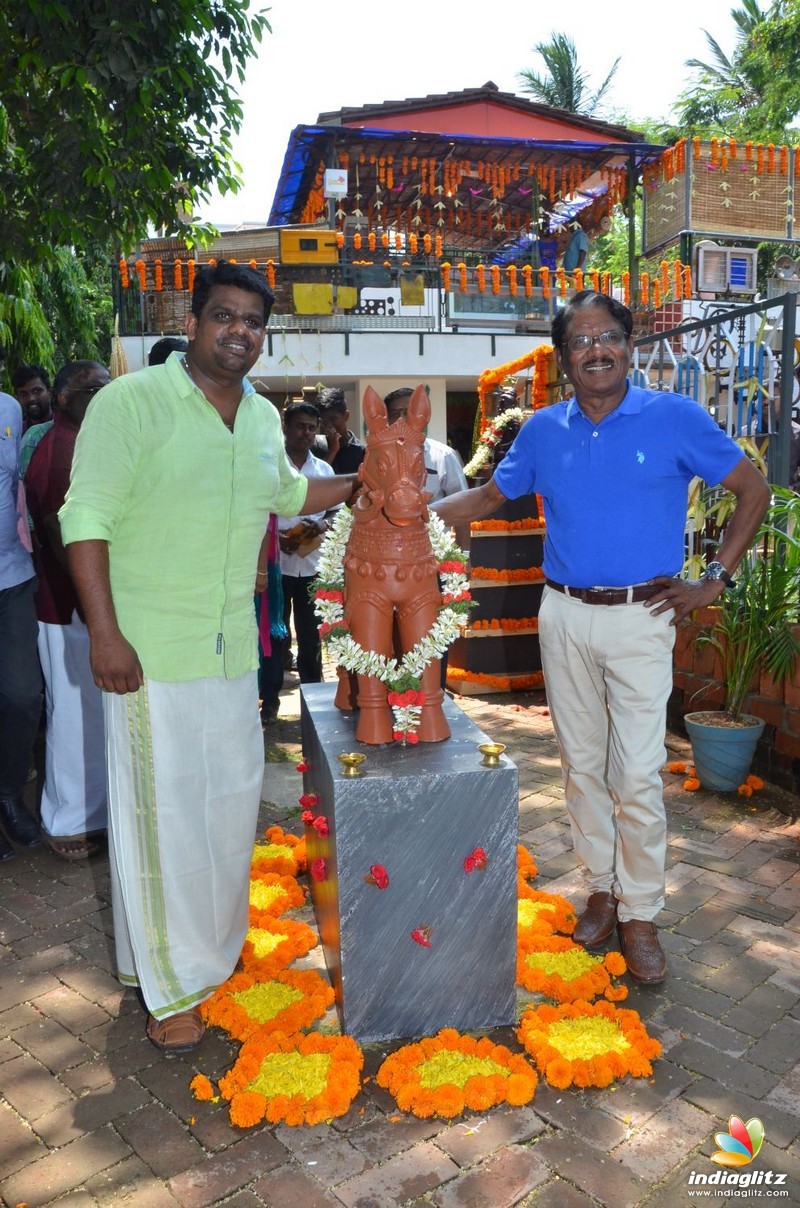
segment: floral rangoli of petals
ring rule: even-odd
[[[296,876],[306,869],[306,850],[305,837],[299,837],[283,831],[278,825],[268,828],[265,835],[267,842],[255,844],[252,862],[254,867],[264,872],[271,872],[289,876]]]
[[[239,1127],[250,1127],[265,1120],[271,1124],[283,1122],[289,1125],[316,1124],[345,1114],[359,1092],[363,1055],[358,1045],[350,1037],[328,1037],[314,1033],[307,1035],[279,1033],[256,1035],[243,1045],[235,1065],[219,1082],[220,1094],[230,1102],[230,1122]]]
[[[278,918],[286,912],[305,905],[305,892],[293,877],[251,868],[249,895],[250,921],[251,926],[267,926],[270,919]]]
[[[649,1036],[637,1012],[614,1007],[611,1003],[578,1001],[557,1007],[545,1005],[530,1008],[522,1018],[517,1036],[549,1084],[560,1089],[569,1087],[608,1086],[615,1078],[623,1076],[647,1077],[652,1074],[651,1061],[661,1054],[661,1043]]]
[[[538,868],[531,853],[522,845],[518,843],[517,848],[517,875],[525,881],[534,879],[538,872]]]
[[[285,971],[265,981],[246,970],[232,975],[200,1008],[206,1022],[220,1027],[235,1039],[245,1040],[257,1032],[279,1031],[293,1033],[310,1027],[323,1016],[334,1000],[334,993],[330,985],[314,970]]]
[[[423,1118],[435,1116],[449,1118],[459,1115],[466,1109],[483,1111],[504,1102],[518,1107],[532,1100],[537,1083],[536,1073],[523,1057],[486,1038],[478,1039],[461,1035],[453,1029],[443,1029],[437,1035],[403,1047],[390,1054],[378,1070],[376,1081],[394,1096],[400,1109]]]
[[[305,923],[288,919],[270,919],[259,927],[251,927],[248,931],[241,957],[244,969],[262,979],[268,979],[288,968],[294,960],[307,955],[318,943],[317,933]]]
[[[518,910],[518,927],[520,934],[541,933],[550,934],[554,932],[571,935],[574,930],[577,920],[571,903],[562,896],[535,890],[521,882],[519,891]]]
[[[582,999],[591,1000],[600,994],[617,1002],[627,996],[627,986],[613,986],[611,979],[625,971],[625,962],[619,953],[593,954],[565,937],[536,934],[519,934],[517,948],[517,983],[532,992],[543,994],[561,1003]]]

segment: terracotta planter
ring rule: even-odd
[[[741,714],[738,722],[724,721],[725,714],[717,712],[696,712],[686,714],[684,720],[691,743],[697,775],[703,787],[716,791],[730,792],[735,790],[746,780],[757,745],[765,725],[764,721],[751,715]]]

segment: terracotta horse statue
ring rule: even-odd
[[[353,509],[353,523],[344,558],[344,618],[360,647],[391,658],[397,657],[396,636],[402,654],[412,649],[429,631],[437,617],[442,599],[437,576],[437,564],[427,531],[429,492],[425,491],[424,431],[430,417],[430,403],[424,386],[419,386],[410,398],[407,417],[389,426],[385,404],[370,386],[365,392],[363,407],[367,428],[366,455],[358,473],[362,487]],[[375,677],[353,676],[340,669],[335,705],[344,710],[360,709],[356,733],[357,740],[374,745],[392,742],[393,726],[386,685]],[[424,697],[418,732],[419,741],[438,743],[451,735],[442,710],[443,693],[440,681],[440,659],[428,664],[420,680]]]

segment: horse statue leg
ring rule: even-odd
[[[363,649],[383,655],[390,660],[393,656],[392,635],[394,611],[391,601],[378,591],[366,589],[356,578],[354,583],[346,585],[346,599],[345,616],[353,637]],[[372,745],[388,744],[393,741],[392,713],[387,700],[388,690],[386,684],[375,677],[358,675],[358,701],[359,715],[356,730],[356,740]]]
[[[421,686],[426,700],[422,707],[418,732],[419,740],[423,742],[440,742],[450,737],[451,732],[442,708],[444,693],[441,686],[440,659],[435,659],[426,668],[421,678]],[[403,652],[409,651],[428,633],[437,617],[441,601],[441,595],[437,588],[423,593],[415,600],[407,604],[398,611],[398,624]]]

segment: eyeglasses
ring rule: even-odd
[[[594,336],[586,335],[576,335],[566,340],[566,346],[570,352],[579,352],[589,348],[596,343],[602,346],[618,347],[627,342],[627,337],[624,331],[620,329],[611,329]]]
[[[104,383],[98,385],[82,387],[74,387],[66,392],[70,395],[75,394],[90,395],[94,395],[106,386],[109,383]]]

